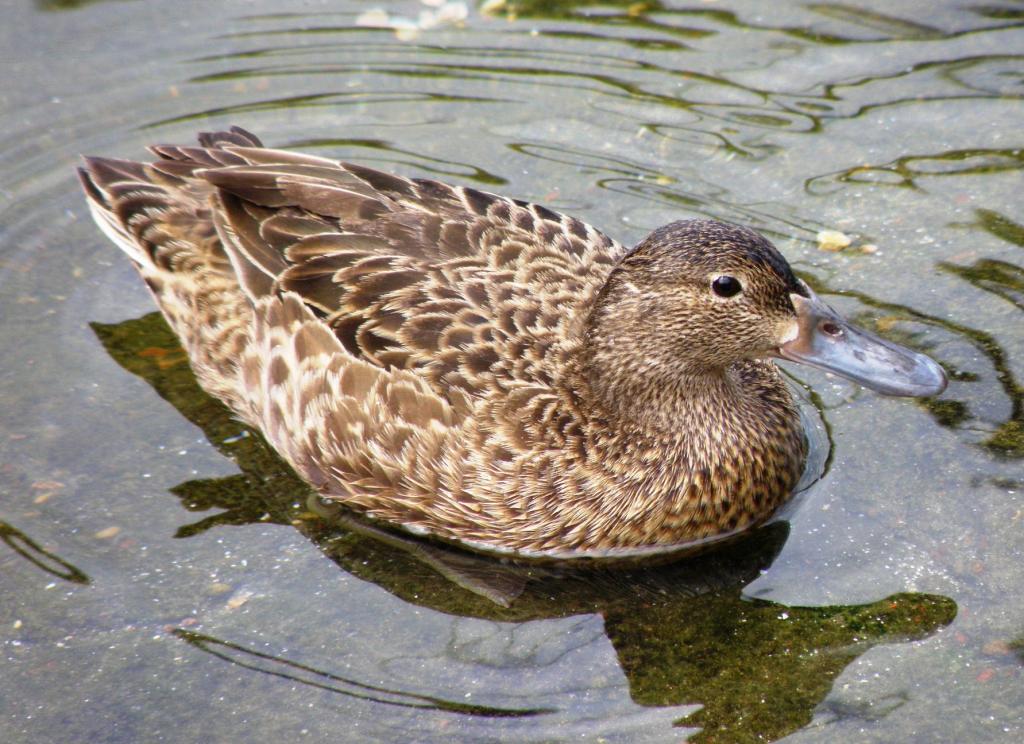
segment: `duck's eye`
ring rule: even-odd
[[[727,298],[735,296],[742,291],[742,286],[739,280],[732,276],[724,275],[714,279],[711,286],[714,293],[721,297]]]

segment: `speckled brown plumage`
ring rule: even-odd
[[[644,552],[731,533],[762,521],[789,497],[803,466],[805,444],[791,396],[773,364],[763,358],[794,323],[790,293],[802,290],[783,258],[762,238],[749,230],[708,221],[669,224],[629,251],[585,223],[538,206],[426,180],[410,180],[361,167],[262,147],[253,135],[239,129],[201,136],[199,147],[155,147],[153,164],[89,158],[81,178],[96,220],[133,260],[187,351],[201,384],[259,430],[297,472],[325,496],[411,530],[489,550],[566,557]],[[743,277],[744,293],[737,301],[709,292],[710,277],[725,273]]]

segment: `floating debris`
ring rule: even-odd
[[[224,444],[234,444],[247,438],[251,435],[248,430],[242,430],[239,434],[226,438],[221,442]]]
[[[501,13],[506,10],[508,4],[508,0],[485,0],[479,7],[479,11],[484,15],[496,15]]]
[[[860,251],[865,254],[874,254],[879,251],[879,247],[874,244],[868,243],[860,246]]]
[[[239,608],[248,602],[253,597],[253,592],[245,590],[241,590],[230,597],[226,603],[226,607],[230,610],[234,610]]]
[[[362,12],[355,18],[355,25],[363,27],[378,27],[385,28],[390,26],[390,17],[386,11],[380,8],[373,8]]]
[[[817,233],[818,248],[823,251],[834,252],[842,251],[852,243],[852,239],[846,234],[836,230],[823,230]]]
[[[121,528],[117,526],[110,526],[95,533],[94,537],[98,539],[109,539],[114,537],[121,532]]]
[[[464,2],[452,2],[445,0],[420,0],[423,4],[435,9],[422,9],[415,19],[391,14],[383,8],[374,8],[363,11],[356,17],[355,24],[364,27],[393,29],[398,40],[409,41],[416,39],[422,31],[442,26],[461,25],[468,16],[468,5]]]

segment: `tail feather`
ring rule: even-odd
[[[245,160],[234,154],[230,150],[218,149],[208,149],[192,146],[164,145],[149,146],[148,150],[165,161],[185,163],[196,168],[216,168],[225,166],[244,165]]]
[[[261,148],[262,144],[256,136],[237,126],[228,131],[200,133],[198,146],[157,145],[149,149],[160,159],[150,164],[109,158],[84,157],[84,166],[77,171],[92,214],[103,232],[131,258],[142,271],[155,267],[165,269],[184,265],[195,266],[197,260],[211,267],[227,269],[228,263],[215,232],[208,202],[216,189],[198,173],[204,169],[247,164],[247,160],[232,152],[232,148]]]
[[[79,179],[87,196],[87,201],[92,217],[102,232],[124,252],[140,268],[152,262],[146,250],[139,244],[123,222],[115,213],[107,194],[100,185],[96,171],[92,170],[98,159],[92,158],[87,161],[90,169],[78,168]]]
[[[199,146],[155,145],[148,148],[152,153],[165,160],[185,162],[192,166],[213,167],[243,165],[247,162],[241,157],[232,153],[230,148],[240,147],[249,148],[263,148],[261,141],[253,134],[239,127],[233,127],[228,131],[198,133]]]
[[[263,144],[257,136],[239,126],[232,126],[228,131],[208,132],[202,132],[198,134],[198,139],[201,146],[205,148],[220,148],[226,146],[237,146],[262,148]]]
[[[85,157],[86,167],[99,185],[133,181],[146,180],[144,165],[138,162],[111,158],[95,157]]]

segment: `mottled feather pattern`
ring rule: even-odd
[[[790,396],[771,363],[750,361],[686,390],[675,378],[663,385],[656,367],[620,384],[615,370],[644,366],[646,357],[599,366],[623,351],[629,333],[643,342],[643,327],[615,328],[616,318],[647,312],[640,299],[619,309],[605,304],[625,260],[644,260],[581,221],[532,204],[424,179],[408,179],[350,164],[264,148],[252,134],[235,130],[200,136],[200,147],[155,146],[152,165],[90,158],[81,180],[100,226],[131,256],[187,351],[200,383],[258,429],[295,470],[325,496],[406,528],[485,549],[530,555],[583,556],[679,544],[741,529],[768,516],[788,496],[800,473],[804,444]],[[592,338],[599,323],[609,325],[607,341]]]
[[[301,475],[318,488],[327,488],[336,480],[359,492],[367,489],[376,494],[398,490],[418,455],[417,446],[428,440],[442,438],[459,419],[459,414],[418,376],[399,371],[391,373],[350,356],[331,333],[294,294],[258,299],[254,310],[253,339],[241,359],[242,381],[254,420],[270,442]]]

